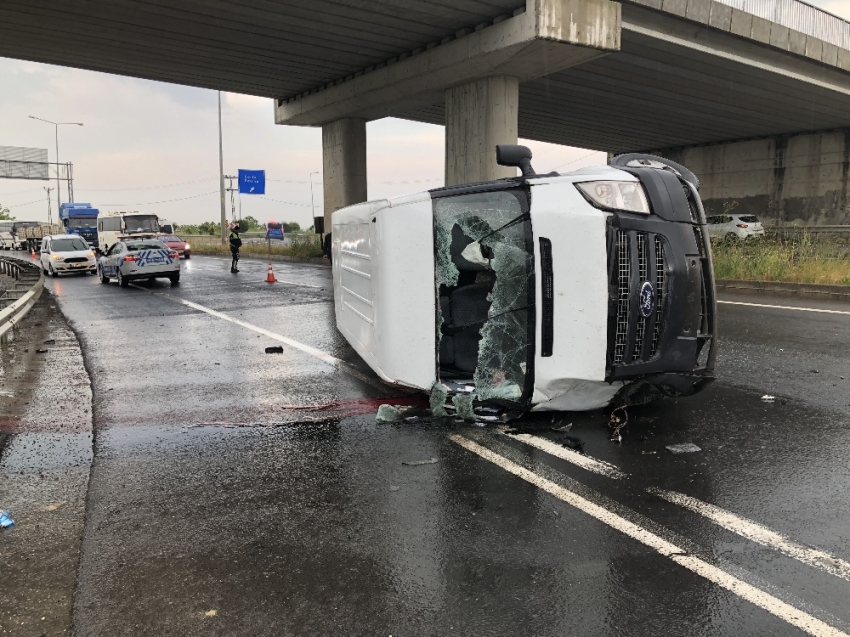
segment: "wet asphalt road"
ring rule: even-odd
[[[823,625],[850,633],[850,355],[850,315],[722,304],[718,381],[700,396],[632,409],[622,445],[608,442],[603,413],[567,414],[591,464],[583,466],[531,446],[558,439],[547,421],[536,422],[529,442],[490,429],[426,420],[389,426],[374,423],[379,400],[390,395],[374,378],[334,329],[328,268],[276,263],[278,285],[264,284],[266,264],[244,258],[240,275],[230,275],[226,259],[196,257],[185,263],[182,284],[172,289],[166,281],[124,290],[91,277],[53,279],[47,284],[77,335],[92,383],[94,449],[73,602],[72,634],[80,636],[163,635],[790,635],[825,634]],[[677,492],[763,525],[755,530],[739,520],[720,525],[662,495]],[[760,296],[724,295],[726,301],[850,311],[850,304]],[[64,462],[51,451],[26,455],[12,439],[0,465],[10,474],[23,456],[51,471]],[[263,354],[278,334],[347,362],[337,365],[286,344],[283,354]],[[625,533],[619,519],[678,547],[669,553]],[[699,453],[673,455],[664,447],[687,441],[700,446]],[[727,587],[694,571],[694,562],[723,573]],[[40,634],[26,630],[3,625],[8,634]],[[761,531],[764,527],[784,536],[786,544]],[[756,604],[747,589],[768,594]],[[483,458],[457,442],[482,448]],[[766,392],[777,396],[772,404],[759,400]],[[552,496],[554,487],[573,496]]]

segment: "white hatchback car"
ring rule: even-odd
[[[716,215],[707,217],[706,221],[708,234],[711,238],[724,239],[745,239],[755,236],[763,236],[765,233],[763,226],[756,216],[745,214],[726,214],[722,215]]]
[[[85,239],[77,235],[70,234],[68,235],[50,235],[44,238],[41,244],[40,263],[44,273],[56,277],[61,273],[77,272],[94,273],[97,265],[94,252]]]
[[[163,278],[168,278],[172,285],[178,285],[180,280],[180,254],[167,247],[164,243],[156,239],[131,239],[127,238],[116,243],[110,247],[104,256],[100,257],[98,264],[98,274],[102,283],[109,283],[110,278],[115,278],[121,287],[127,287],[132,280]]]

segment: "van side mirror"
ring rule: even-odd
[[[524,177],[532,176],[536,174],[531,165],[532,152],[528,147],[520,145],[496,145],[496,152],[497,164],[504,166],[510,166],[519,167]]]

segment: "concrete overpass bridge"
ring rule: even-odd
[[[721,211],[725,202],[783,223],[850,224],[846,191],[850,177],[850,24],[795,0],[525,0],[405,0],[219,1],[138,1],[6,0],[0,7],[0,55],[274,98],[276,123],[323,127],[325,213],[366,198],[366,121],[391,116],[446,125],[446,182],[451,184],[509,175],[494,163],[493,145],[522,137],[613,152],[651,150],[673,157],[691,167],[705,182],[703,193],[709,211]]]

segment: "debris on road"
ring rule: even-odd
[[[268,354],[282,354],[283,352],[283,347],[281,346],[270,346],[265,348],[265,353]]]
[[[560,425],[560,423],[558,424],[561,426],[555,426],[551,427],[551,431],[558,432],[568,432],[572,430],[573,424],[569,423],[565,425]]]
[[[475,415],[473,407],[473,400],[474,396],[471,394],[455,394],[452,399],[452,402],[456,409],[456,414],[459,419],[470,422],[475,420]]]
[[[36,349],[36,353],[41,354],[46,353],[50,350],[44,349]]]
[[[611,442],[622,442],[622,437],[620,433],[623,427],[625,427],[628,422],[628,414],[626,410],[626,405],[623,405],[614,409],[611,413],[608,425],[612,430],[610,437]],[[622,417],[617,415],[618,410],[622,412]]]
[[[14,520],[10,516],[12,511],[8,510],[4,511],[0,510],[0,529],[9,528],[15,526]]]
[[[44,341],[43,344],[48,345],[55,344],[55,339],[48,339]]]
[[[63,502],[59,502],[52,504],[48,505],[45,507],[45,511],[51,512],[59,509],[66,505],[68,503],[65,501],[61,501]]]
[[[438,462],[438,458],[433,457],[427,460],[403,461],[402,464],[406,466],[419,466],[435,464]]]
[[[205,616],[206,617],[213,617],[217,616],[217,611],[214,609],[208,611],[204,614]]]
[[[775,396],[766,394],[761,397],[762,402],[771,402],[771,403],[775,401]]]
[[[433,385],[430,396],[429,403],[433,416],[438,417],[444,417],[448,415],[445,409],[445,404],[448,394],[448,388],[441,383],[438,382]]]
[[[680,443],[682,444],[667,445],[666,449],[675,454],[682,454],[687,453],[700,452],[702,449],[693,443]]]
[[[396,422],[401,420],[402,414],[401,410],[397,407],[388,404],[384,404],[379,407],[376,417],[376,422]]]

